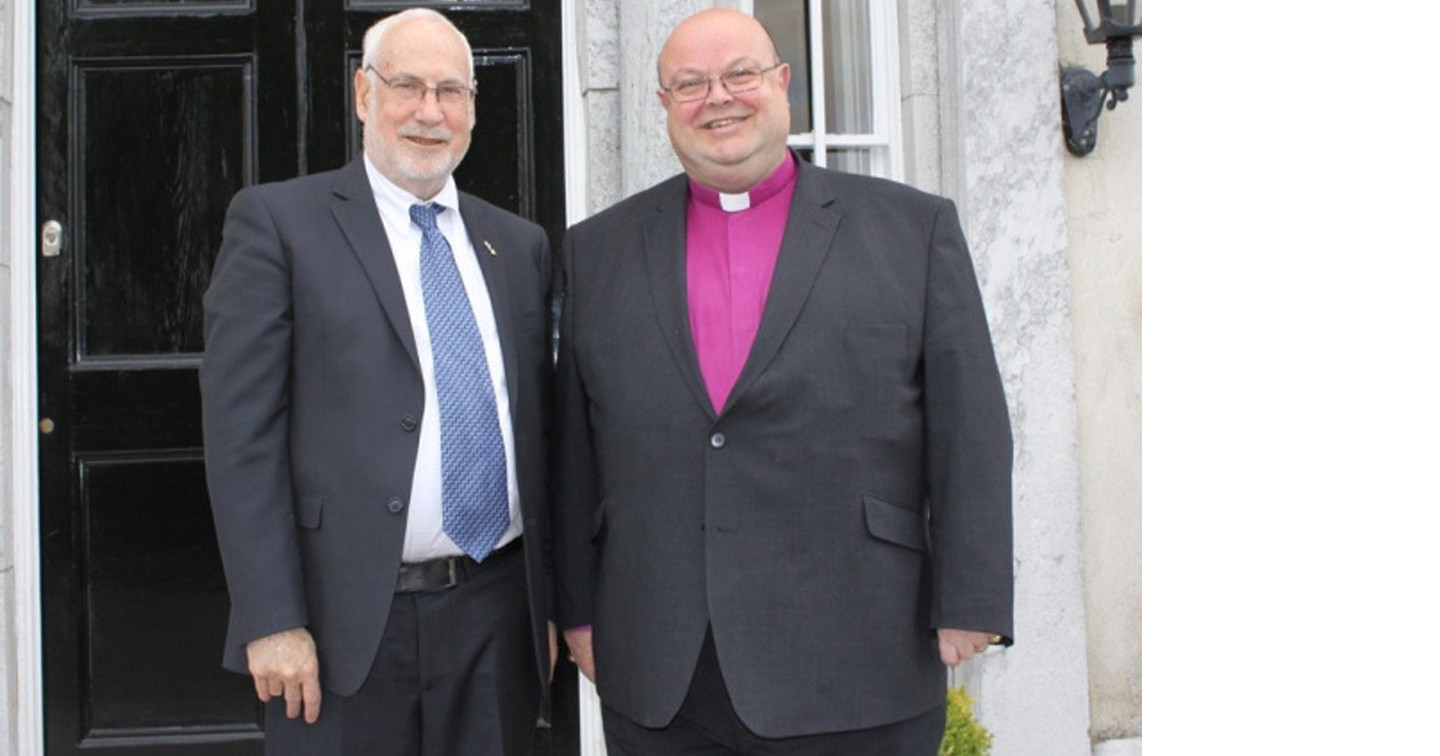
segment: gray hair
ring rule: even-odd
[[[428,8],[412,8],[381,19],[371,26],[364,35],[361,69],[378,64],[379,52],[383,45],[384,37],[399,22],[421,18],[438,21],[453,31],[464,46],[470,59],[474,58],[473,49],[464,34],[443,14]]]

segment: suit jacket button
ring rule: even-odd
[[[418,424],[415,418],[411,416],[405,416],[401,421],[401,426],[404,431],[411,432],[415,430]]]
[[[388,511],[393,514],[399,514],[404,508],[404,503],[398,498],[392,498],[387,504]]]
[[[722,433],[715,433],[710,438],[710,446],[715,449],[720,449],[724,447],[726,443],[726,436]]]

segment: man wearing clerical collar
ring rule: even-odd
[[[946,668],[1012,639],[1011,427],[979,290],[953,202],[892,182],[815,168],[788,151],[790,68],[760,23],[740,12],[711,8],[680,22],[660,52],[658,97],[683,172],[571,228],[562,249],[554,526],[557,614],[576,664],[599,686],[609,753],[936,753],[943,727]]]

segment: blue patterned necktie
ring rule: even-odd
[[[480,333],[449,244],[437,228],[436,215],[447,208],[432,203],[411,205],[410,218],[423,232],[420,269],[426,317],[431,340],[435,383],[438,397],[442,464],[442,516],[444,533],[467,553],[479,561],[486,557],[510,523],[505,450],[499,425],[491,377]]]

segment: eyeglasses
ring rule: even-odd
[[[759,86],[765,74],[779,67],[784,62],[778,62],[767,68],[759,68],[743,67],[730,70],[717,77],[696,77],[684,79],[669,86],[661,87],[675,103],[686,103],[698,101],[708,97],[712,83],[718,80],[728,93],[733,95],[753,90]]]
[[[455,82],[444,82],[432,87],[413,77],[399,77],[393,81],[383,76],[372,66],[366,66],[366,70],[373,74],[403,101],[423,100],[426,93],[434,90],[437,102],[443,105],[457,105],[475,95],[475,89]]]

